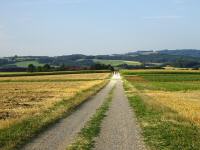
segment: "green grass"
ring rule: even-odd
[[[123,75],[142,75],[140,76],[145,75],[200,75],[200,71],[192,71],[186,70],[182,71],[176,70],[164,70],[160,69],[154,70],[146,70],[142,69],[144,70],[122,70],[119,72]]]
[[[167,82],[171,82],[171,81],[175,82],[186,81],[200,81],[200,73],[199,75],[197,74],[198,75],[188,74],[175,74],[177,75],[173,74],[146,74],[142,75],[138,75],[141,76],[145,79],[149,81]]]
[[[108,81],[106,81],[96,86],[84,91],[80,92],[74,97],[70,99],[66,100],[64,99],[56,104],[51,108],[45,111],[40,115],[37,115],[30,118],[24,120],[8,128],[0,130],[0,149],[4,150],[8,150],[15,149],[15,148],[20,149],[21,145],[22,145],[32,138],[37,135],[46,128],[60,119],[67,116],[68,115],[74,110],[90,96],[94,94],[98,91],[104,86],[105,86]]]
[[[132,82],[132,83],[137,89],[142,90],[154,90],[171,91],[181,91],[196,90],[200,90],[200,82]]]
[[[36,66],[42,66],[45,64],[39,63],[39,62],[35,60],[36,61],[26,61],[18,62],[13,65],[16,65],[18,67],[28,67],[29,64],[32,64]]]
[[[136,61],[132,61],[118,60],[107,60],[97,59],[92,60],[97,63],[97,62],[100,63],[107,65],[109,65],[109,64],[113,66],[117,66],[123,64],[131,65],[135,65],[136,66],[141,65],[141,63]]]
[[[13,64],[4,65],[7,66],[14,66],[27,68],[29,64],[32,64],[36,66],[42,66],[45,64],[40,63],[36,60],[32,60],[34,61],[23,61],[17,62]]]
[[[113,90],[109,93],[108,99],[107,97],[106,101],[103,104],[97,111],[93,116],[89,122],[87,122],[85,126],[81,131],[78,136],[75,140],[75,142],[68,147],[67,150],[92,150],[90,149],[94,148],[95,141],[95,137],[97,137],[99,135],[100,131],[100,126],[104,118],[106,113],[109,108],[109,104],[111,103]]]
[[[150,83],[155,87],[155,89],[166,91],[181,91],[196,90],[200,90],[200,82],[154,82]]]
[[[154,71],[155,74],[152,73],[152,71],[146,71],[146,73],[138,71],[134,75],[130,74],[126,71],[124,72],[126,72],[124,76],[127,80],[131,81],[134,86],[140,90],[146,90],[144,89],[153,90],[174,91],[179,91],[196,90],[200,90],[200,74],[191,72],[187,71],[189,72],[183,71],[185,72],[176,72],[176,74],[172,73],[174,72],[167,71],[169,72],[163,71],[164,72],[157,71],[159,72]],[[138,76],[142,78],[144,80],[140,81],[134,80],[134,78],[132,80],[131,77],[134,77],[134,76]],[[134,71],[130,71],[131,73]]]
[[[126,84],[124,84],[130,104],[134,111],[142,129],[142,133],[145,141],[150,148],[150,149],[161,150],[199,150],[200,148],[200,130],[199,126],[196,125],[178,115],[178,113],[168,108],[159,106],[153,106],[146,102],[146,100],[142,99],[137,92],[133,92],[132,89],[133,88],[131,84],[127,82],[124,83]]]

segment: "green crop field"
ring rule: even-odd
[[[108,60],[94,59],[93,61],[97,63],[97,62],[100,63],[104,64],[109,65],[109,64],[113,66],[117,66],[122,64],[133,65],[138,66],[136,65],[141,65],[141,63],[136,61],[132,61],[118,60]]]
[[[22,67],[26,67],[24,68],[28,67],[29,64],[32,64],[36,66],[42,66],[45,64],[40,63],[36,60],[32,60],[34,61],[23,61],[17,62],[13,64],[10,64],[4,65],[4,67],[9,66],[13,66]]]
[[[185,71],[147,70],[125,70],[121,72],[125,81],[124,84],[130,104],[133,108],[140,123],[145,140],[145,142],[149,145],[150,149],[160,149],[172,150],[176,149],[180,150],[185,149],[199,149],[200,145],[200,114],[200,71]]]
[[[13,65],[16,65],[18,67],[28,67],[29,64],[32,64],[36,66],[42,66],[45,64],[40,63],[37,61],[21,61],[23,62],[18,62]]]

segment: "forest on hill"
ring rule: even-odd
[[[50,67],[59,68],[57,67],[68,68],[68,70],[90,69],[97,67],[104,69],[108,68],[111,66],[125,69],[138,68],[147,68],[152,67],[156,68],[168,66],[183,68],[200,68],[200,50],[188,49],[184,49],[182,50],[161,50],[155,51],[151,50],[147,51],[137,51],[124,54],[102,55],[88,55],[78,54],[58,56],[51,57],[47,56],[18,56],[16,55],[12,57],[6,57],[0,58],[0,68],[4,70],[14,69],[23,69],[27,68],[31,64],[36,67],[43,67],[48,64]]]

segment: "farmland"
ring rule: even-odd
[[[96,92],[107,83],[107,80],[111,74],[107,73],[89,73],[87,74],[77,74],[55,75],[31,76],[9,77],[0,77],[0,106],[1,104],[0,113],[0,147],[7,148],[7,149],[15,147],[17,144],[22,143],[48,125],[54,122],[58,119],[70,112],[74,108],[81,103],[88,97]]]
[[[95,80],[101,80],[107,78],[109,74],[107,73],[100,73],[102,74],[96,73],[92,73],[94,74],[89,73],[87,74],[81,74],[81,77],[80,74],[74,74],[58,75],[53,75],[37,76],[27,76],[15,77],[9,78],[11,77],[2,77],[0,78],[0,82],[42,82],[46,81],[51,82],[58,81],[56,82],[60,81],[58,82],[67,81],[77,81],[84,80],[82,81]]]
[[[199,149],[200,145],[199,139],[200,137],[200,101],[199,97],[200,89],[200,71],[185,71],[148,70],[133,70],[131,71],[122,71],[125,81],[125,88],[131,105],[134,109],[141,126],[146,143],[150,146],[151,149]]]
[[[25,76],[36,76],[51,75],[59,75],[63,74],[61,75],[70,74],[81,74],[96,73],[108,73],[111,71],[107,70],[80,70],[78,71],[61,71],[45,72],[35,72],[31,73],[27,72],[0,72],[0,77],[10,77]]]
[[[109,64],[113,66],[116,66],[124,64],[137,66],[140,65],[141,65],[141,63],[137,61],[133,61],[119,60],[107,60],[97,59],[92,60],[97,63],[101,63],[106,65],[110,65]]]
[[[40,63],[36,60],[30,61],[22,61],[24,60],[17,62],[16,63],[3,65],[3,67],[15,66],[16,67],[22,67],[27,68],[29,64],[32,64],[36,66],[42,66],[45,64]]]
[[[18,67],[28,67],[29,64],[32,64],[36,66],[42,66],[45,64],[40,63],[37,61],[21,61],[23,62],[18,62],[12,65],[16,65]]]

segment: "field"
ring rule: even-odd
[[[108,70],[81,70],[79,71],[62,71],[46,72],[35,72],[31,73],[27,72],[0,72],[0,77],[10,77],[25,76],[36,76],[51,75],[58,75],[73,74],[81,74],[96,73],[110,73],[110,71]]]
[[[136,66],[141,65],[141,63],[136,61],[132,61],[118,60],[108,60],[94,59],[94,62],[96,62],[104,64],[109,65],[109,64],[113,66],[117,66],[123,64],[131,65],[135,65]]]
[[[75,107],[84,101],[85,99],[93,94],[103,86],[105,85],[110,75],[109,73],[91,73],[86,74],[78,74],[56,75],[31,76],[9,77],[0,77],[0,106],[1,104],[0,113],[0,147],[8,148],[13,147],[31,137],[44,127],[54,122],[65,114],[68,113]]]
[[[55,82],[70,81],[78,81],[99,80],[106,79],[104,78],[108,77],[108,73],[95,73],[91,74],[87,73],[89,74],[81,74],[81,77],[80,74],[74,74],[58,75],[53,75],[37,76],[26,76],[10,77],[2,77],[0,78],[0,82],[42,82],[46,81],[48,82],[52,82],[57,81]]]
[[[143,130],[143,134],[146,142],[150,147],[152,149],[199,149],[200,145],[200,99],[200,71],[185,71],[148,70],[133,70],[131,71],[123,71],[121,72],[126,80],[125,82],[125,86],[130,103],[136,112],[136,114]]]
[[[42,66],[45,64],[40,63],[37,61],[21,61],[23,62],[18,62],[13,65],[16,65],[18,67],[28,67],[29,64],[32,64],[36,66]]]
[[[14,66],[12,65],[19,67],[28,67],[29,64],[32,64],[36,66],[43,66],[44,64],[37,62],[39,61],[33,60],[35,61],[25,61],[17,62],[13,64],[9,64],[5,66]]]

